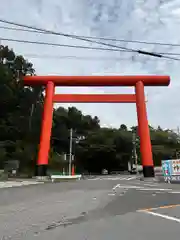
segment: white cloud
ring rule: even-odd
[[[171,1],[165,0],[110,0],[68,0],[64,1],[54,0],[49,1],[45,0],[18,0],[14,1],[8,0],[1,0],[1,5],[0,12],[1,18],[12,21],[58,31],[75,34],[103,37],[111,37],[129,39],[137,39],[147,41],[160,41],[165,42],[180,43],[180,36],[178,33],[180,18],[178,14],[180,10],[180,5],[178,0]],[[134,61],[132,61],[132,53],[103,52],[92,50],[86,50],[70,48],[63,48],[35,45],[31,45],[2,41],[3,44],[7,44],[11,47],[18,53],[25,55],[28,59],[34,63],[37,74],[44,75],[48,74],[71,75],[86,75],[91,74],[103,75],[118,74],[122,75],[139,74],[167,74],[171,76],[172,80],[170,87],[156,88],[146,88],[146,93],[148,93],[148,101],[147,106],[150,125],[160,125],[164,127],[175,128],[179,125],[180,119],[180,112],[178,104],[180,101],[180,95],[178,91],[180,84],[179,78],[180,70],[179,66],[180,62],[176,61],[160,59],[144,56],[133,55]],[[136,125],[136,109],[134,104],[77,104],[76,106],[80,108],[85,113],[99,116],[103,125],[118,126],[123,123],[130,125]],[[49,35],[33,34],[25,32],[14,32],[0,29],[0,36],[6,38],[16,38],[21,39],[43,41],[66,44],[83,44],[87,46],[99,46],[94,44],[84,43],[80,41]],[[58,88],[55,92],[77,92],[81,93],[104,92],[108,93],[112,92],[127,93],[134,92],[133,88],[74,88]],[[169,52],[178,52],[179,48],[130,43],[129,44],[121,43],[121,46],[152,51]],[[73,55],[82,57],[82,59],[66,58],[36,58],[28,57],[28,54],[48,55],[55,56]],[[0,23],[0,27],[6,25]],[[83,59],[85,57],[91,57],[88,59]],[[115,60],[120,57],[122,60]]]

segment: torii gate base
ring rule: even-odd
[[[24,83],[29,86],[34,85],[46,85],[46,92],[44,106],[44,111],[43,116],[39,150],[37,164],[37,176],[47,176],[48,157],[50,146],[50,141],[52,124],[53,110],[53,102],[67,102],[69,101],[76,102],[136,102],[138,123],[138,131],[140,139],[140,145],[141,159],[143,167],[143,171],[144,177],[154,177],[154,167],[153,163],[152,152],[149,129],[147,117],[145,99],[144,90],[144,86],[168,86],[170,82],[169,76],[24,76]],[[135,86],[136,95],[113,95],[109,96],[105,95],[95,95],[97,96],[83,95],[79,96],[75,95],[70,95],[66,96],[54,94],[55,90],[55,86]]]

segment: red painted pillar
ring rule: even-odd
[[[54,88],[55,90],[54,83],[52,82],[48,82],[46,88],[46,93],[44,103],[44,109],[42,122],[42,126],[40,139],[40,143],[38,156],[37,165],[37,176],[47,176],[48,158],[50,146],[51,131],[52,127],[53,107],[53,104]]]
[[[142,81],[138,81],[135,87],[136,93],[136,105],[137,109],[138,127],[138,131],[140,139],[140,145],[141,159],[143,167],[143,171],[144,177],[154,177],[154,167],[152,153],[152,149],[151,144],[150,135],[147,117],[146,106],[145,102],[144,85]]]
[[[75,174],[75,167],[76,166],[72,165],[72,170],[71,175],[74,176]]]

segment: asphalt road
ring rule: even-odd
[[[0,189],[0,239],[27,240],[31,240],[35,239],[40,240],[54,240],[58,239],[77,240],[102,240],[117,239],[130,240],[175,239],[179,239],[180,213],[180,186],[168,184],[152,182],[144,182],[137,179],[133,176],[126,176],[103,176],[74,182],[52,183],[48,183],[37,185]]]

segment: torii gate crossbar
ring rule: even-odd
[[[53,98],[53,102],[56,103],[135,103],[136,101],[136,95],[134,94],[55,94]]]

